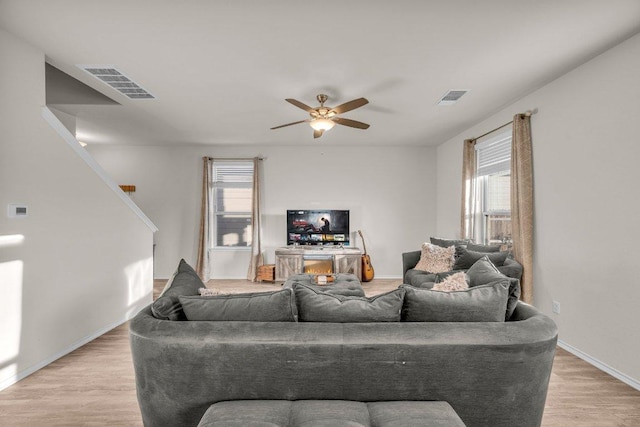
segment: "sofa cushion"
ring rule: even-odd
[[[455,247],[453,246],[445,248],[426,242],[422,244],[420,259],[414,268],[416,270],[424,271],[432,273],[437,273],[451,270],[454,262]]]
[[[407,285],[400,286],[406,289],[405,299],[402,311],[402,320],[409,322],[504,322],[508,296],[509,280],[503,279],[492,283],[473,287],[463,291],[446,292],[415,288]]]
[[[371,421],[371,426],[382,427],[465,427],[464,423],[449,403],[442,401],[382,401],[380,402],[370,402],[366,404],[368,408]]]
[[[297,322],[297,310],[294,293],[290,288],[280,290],[267,292],[234,294],[223,294],[205,297],[197,296],[181,296],[179,299],[188,320],[215,321],[246,321],[269,322]]]
[[[441,291],[456,291],[468,289],[469,287],[468,281],[465,272],[457,272],[447,276],[441,281],[437,281],[431,289]]]
[[[459,250],[459,256],[457,257],[453,266],[453,270],[466,270],[470,268],[473,264],[484,256],[488,257],[494,265],[498,266],[502,266],[507,258],[509,252],[504,252],[490,253],[471,251],[463,248]]]
[[[367,427],[371,425],[367,404],[363,402],[338,400],[301,400],[297,401],[275,400],[241,400],[235,401],[218,402],[210,406],[197,427],[328,427],[334,426],[355,427]]]
[[[304,400],[293,402],[291,411],[290,426],[311,427],[329,427],[333,426],[356,427],[366,427],[370,426],[368,409],[366,403],[357,401],[333,400]]]
[[[507,309],[505,315],[505,320],[509,320],[513,314],[520,299],[521,293],[520,279],[508,278],[510,284],[509,287],[509,295],[507,305]]]
[[[381,427],[409,427],[413,426],[452,427],[464,427],[464,423],[448,403],[440,401],[390,401],[367,402],[339,400],[236,400],[216,402],[209,407],[200,421],[197,427],[243,427],[247,426],[258,427],[285,427],[289,426],[312,427],[327,427],[331,426],[352,427],[370,426]]]
[[[520,283],[519,279],[511,278],[505,275],[490,261],[489,257],[485,256],[476,262],[472,267],[467,270],[467,277],[471,287],[485,284],[493,282],[497,280],[505,279],[509,280],[509,294],[505,316],[506,321],[510,318],[514,311],[521,294]]]
[[[152,305],[151,309],[154,316],[159,319],[166,320],[186,320],[186,318],[178,297],[183,296],[199,295],[199,289],[206,287],[193,268],[183,259],[181,259],[177,268],[160,295]]]
[[[436,282],[424,282],[419,285],[408,285],[418,289],[432,289],[434,285],[435,287]]]
[[[409,269],[406,273],[404,279],[404,283],[417,287],[422,287],[422,283],[432,283],[436,282],[436,274],[422,271],[414,269]]]
[[[298,284],[302,284],[322,292],[334,295],[355,296],[365,296],[365,293],[360,281],[358,279],[354,274],[342,273],[334,274],[334,281],[326,285],[317,285],[315,279],[316,275],[308,274],[297,274],[289,277],[283,285],[283,288],[293,288],[294,285]]]
[[[403,304],[405,289],[397,289],[370,298],[354,296],[332,295],[302,284],[295,284],[294,288],[300,321],[315,322],[354,323],[361,322],[400,322],[400,315]]]
[[[285,400],[234,400],[218,402],[209,407],[199,422],[197,427],[213,427],[217,426],[234,427],[254,426],[255,427],[277,427],[290,425],[289,422],[291,409],[293,402]]]
[[[487,245],[471,243],[466,244],[466,249],[470,251],[481,252],[487,253],[500,252],[501,246],[502,245]]]
[[[446,278],[454,274],[461,272],[465,272],[465,270],[453,270],[446,272],[438,273],[434,275],[435,277],[434,281],[437,283],[444,281]]]

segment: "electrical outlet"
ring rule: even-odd
[[[558,314],[560,314],[561,310],[560,302],[556,301],[553,301],[552,309],[553,313]]]

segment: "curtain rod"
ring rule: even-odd
[[[474,141],[479,139],[492,133],[509,125],[513,123],[513,120],[512,120],[485,133],[475,138],[472,138]],[[537,107],[533,110],[527,110],[526,112],[522,113],[521,114],[529,117],[538,112],[538,111]]]
[[[265,160],[265,158],[263,157],[259,157],[239,158],[220,158],[208,157],[204,156],[209,160],[214,160],[233,161],[245,161],[252,160],[256,158],[259,160]]]

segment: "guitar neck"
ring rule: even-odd
[[[366,246],[362,232],[359,229],[358,232],[362,241],[363,245],[364,254],[366,255],[367,253]]]

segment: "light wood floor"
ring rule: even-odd
[[[135,384],[128,338],[128,324],[124,324],[42,369],[0,393],[0,427],[40,426],[142,426],[135,391]],[[554,363],[542,426],[548,427],[625,427],[640,426],[640,392],[617,380],[558,347]],[[278,284],[254,284],[242,281],[210,281],[207,286],[222,289],[227,292],[241,292],[278,289]],[[398,286],[399,280],[377,280],[364,284],[367,295],[373,295]],[[162,290],[165,281],[155,281],[155,295]]]

